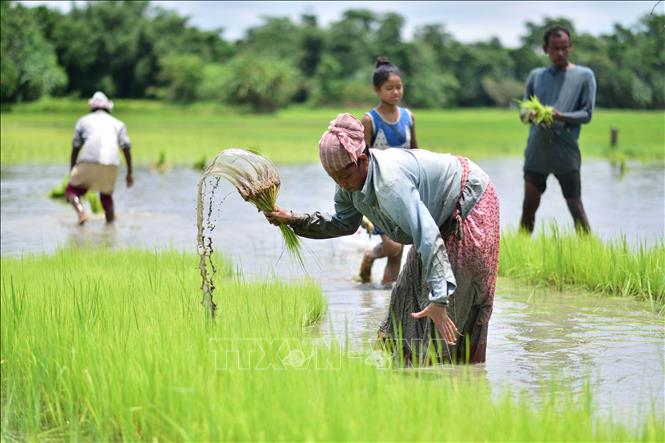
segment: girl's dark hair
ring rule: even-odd
[[[401,73],[397,66],[391,63],[387,57],[382,56],[377,58],[373,75],[373,85],[378,88],[393,74],[397,75],[401,77]]]
[[[562,34],[566,34],[570,41],[571,37],[569,30],[561,25],[555,25],[548,28],[544,35],[543,42],[544,47],[547,47],[550,37],[554,36],[558,36]]]

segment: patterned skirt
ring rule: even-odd
[[[415,319],[409,314],[423,310],[428,305],[429,288],[425,281],[420,257],[413,247],[392,291],[388,316],[380,326],[379,336],[392,344],[404,356],[407,362],[458,362],[479,363],[485,361],[488,327],[492,311],[498,268],[500,230],[499,225],[499,202],[494,186],[490,183],[473,209],[462,222],[462,236],[452,233],[444,236],[444,242],[457,284],[456,292],[450,297],[448,313],[462,335],[454,346],[447,345],[440,337],[432,320],[428,318]]]

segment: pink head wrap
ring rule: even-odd
[[[358,157],[365,149],[364,133],[363,124],[351,114],[345,113],[337,116],[335,120],[331,121],[327,131],[322,136],[319,142],[320,159],[323,166],[328,174],[339,171],[343,169],[352,163],[356,163]]]

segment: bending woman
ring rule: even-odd
[[[431,357],[434,350],[438,361],[485,362],[488,325],[491,316],[498,264],[499,244],[499,207],[497,195],[486,173],[466,158],[420,150],[376,150],[367,148],[363,136],[363,124],[350,114],[339,114],[320,139],[319,146],[321,163],[330,177],[337,183],[334,214],[319,213],[299,214],[279,208],[264,215],[273,224],[289,224],[299,236],[320,239],[355,234],[364,215],[394,241],[414,245],[392,291],[388,316],[380,326],[379,336],[395,344],[398,339],[407,361],[415,362]]]

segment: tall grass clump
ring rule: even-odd
[[[662,441],[665,434],[656,410],[645,415],[643,424],[633,429],[594,416],[593,402],[586,390],[579,395],[561,386],[539,399],[507,393],[493,399],[483,376],[473,377],[474,371],[452,378],[449,371],[386,370],[371,354],[353,354],[335,343],[315,340],[311,333],[326,309],[320,289],[308,282],[296,284],[243,282],[237,277],[224,279],[218,289],[228,295],[219,301],[225,313],[224,321],[210,322],[200,316],[196,256],[172,252],[60,250],[54,256],[2,258],[0,296],[1,441],[338,441],[435,440],[464,441]]]
[[[620,296],[631,296],[650,303],[655,307],[662,309],[665,301],[665,242],[662,241],[650,248],[642,244],[635,248],[631,248],[625,238],[608,242],[604,242],[594,235],[561,234],[556,225],[551,225],[548,231],[544,230],[532,237],[522,232],[503,232],[501,238],[501,249],[499,271],[502,276],[522,278],[532,283],[542,283],[555,286],[560,289],[570,285],[609,295]]]
[[[278,173],[273,163],[268,159],[260,155],[241,149],[235,148],[225,150],[219,153],[203,172],[203,176],[223,177],[231,183],[236,188],[243,199],[253,204],[262,212],[274,211],[281,183]],[[292,228],[282,223],[279,228],[284,240],[287,251],[298,261],[300,265],[304,267],[300,241]]]

